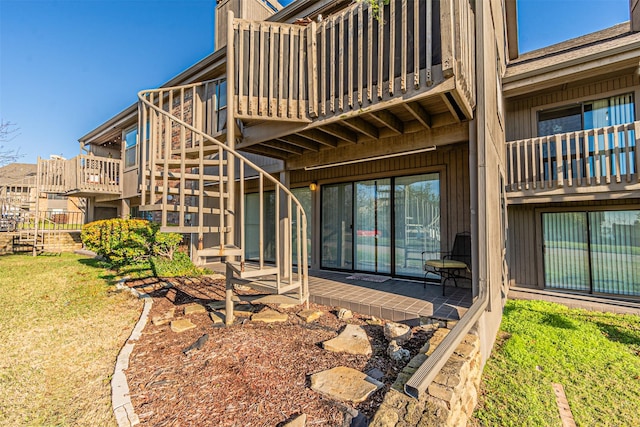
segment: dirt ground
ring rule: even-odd
[[[372,324],[370,317],[356,314],[349,320],[338,320],[336,308],[311,304],[310,307],[326,313],[319,319],[307,324],[295,314],[305,308],[301,306],[284,309],[274,304],[268,307],[288,314],[288,322],[267,324],[238,317],[230,328],[213,324],[208,313],[195,313],[184,316],[182,307],[190,302],[207,303],[224,300],[224,282],[204,277],[200,279],[167,279],[173,287],[161,289],[163,282],[155,278],[128,282],[129,286],[146,290],[153,298],[154,303],[149,318],[161,315],[175,307],[175,319],[187,317],[198,327],[181,333],[172,332],[169,325],[156,326],[149,322],[134,349],[126,373],[133,405],[142,425],[157,426],[278,426],[302,413],[307,414],[307,426],[349,426],[353,421],[372,416],[405,363],[392,361],[386,354],[387,343],[380,324]],[[379,379],[386,385],[363,403],[356,404],[334,401],[310,389],[309,375],[338,366],[345,366],[366,372],[376,367],[384,375]],[[347,323],[362,325],[369,336],[373,349],[372,356],[359,356],[333,353],[322,349],[321,343],[336,336]],[[404,346],[413,356],[429,337],[426,332],[414,328],[414,338]],[[208,339],[201,349],[183,353],[184,349],[207,333]]]

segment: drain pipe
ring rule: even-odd
[[[469,309],[436,349],[409,379],[405,385],[404,390],[406,394],[416,399],[421,397],[449,359],[463,338],[475,324],[488,307],[489,297],[486,279],[479,279],[478,257],[479,251],[478,238],[479,234],[478,215],[478,156],[476,119],[470,121],[469,128],[469,154],[470,188],[472,251],[472,269],[474,273],[472,279],[472,287],[477,298]]]

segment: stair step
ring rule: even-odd
[[[228,232],[232,231],[232,227],[225,227],[221,230],[219,226],[204,226],[200,227],[196,225],[194,226],[188,226],[170,225],[168,226],[161,226],[160,229],[161,232],[165,232],[172,233],[170,232],[181,233],[200,233],[198,232],[207,233],[213,233]]]
[[[234,273],[240,278],[259,278],[263,276],[270,276],[275,275],[279,273],[279,268],[271,265],[267,266],[262,266],[262,269],[258,264],[250,263],[245,263],[243,269],[239,262],[227,262],[228,266],[233,269]]]
[[[221,181],[219,175],[210,175],[206,174],[204,175],[189,173],[182,174],[179,172],[175,172],[169,171],[167,174],[167,178],[170,180],[178,180],[182,178],[189,180],[198,180],[202,177],[206,181],[217,182]],[[164,171],[155,171],[154,175],[156,179],[160,179],[164,178]],[[222,181],[224,182],[228,181],[228,177],[223,174]],[[145,171],[145,176],[149,177],[152,173],[148,170]]]
[[[280,288],[278,290],[276,279],[261,279],[257,280],[234,277],[229,279],[231,283],[247,286],[257,291],[262,292],[282,295],[283,294],[289,293],[300,289],[302,285],[297,281],[290,283],[281,280]]]
[[[221,250],[219,245],[197,251],[197,257],[209,257],[232,256],[240,256],[243,252],[242,248],[232,245],[225,245]]]
[[[247,295],[240,297],[244,301],[262,304],[302,304],[303,302],[297,294],[269,294],[265,295]]]
[[[220,214],[220,209],[216,208],[211,208],[203,207],[201,210],[196,206],[177,205],[171,204],[154,204],[141,206],[139,208],[140,211],[160,211],[165,210],[168,212],[177,212],[198,213],[201,211],[205,214]]]

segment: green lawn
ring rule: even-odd
[[[564,306],[540,301],[509,301],[506,305],[498,340],[483,373],[482,397],[474,416],[476,425],[497,426],[562,426],[551,383],[563,384],[577,426],[640,426],[640,316],[606,314],[581,310],[569,309]]]
[[[140,313],[141,303],[127,293],[114,291],[113,278],[92,259],[69,254],[59,256],[42,256],[10,255],[0,256],[0,293],[2,297],[2,308],[0,312],[0,425],[19,426],[115,425],[110,402],[110,380],[118,352],[128,336]]]

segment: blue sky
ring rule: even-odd
[[[136,93],[141,89],[157,87],[213,51],[214,0],[0,0],[0,119],[18,124],[19,134],[6,148],[19,149],[23,156],[19,161],[35,163],[37,156],[45,157],[55,154],[72,157],[80,153],[77,139],[136,101]],[[521,51],[527,51],[604,28],[628,19],[628,0],[518,0]],[[280,1],[287,5],[291,0]]]

